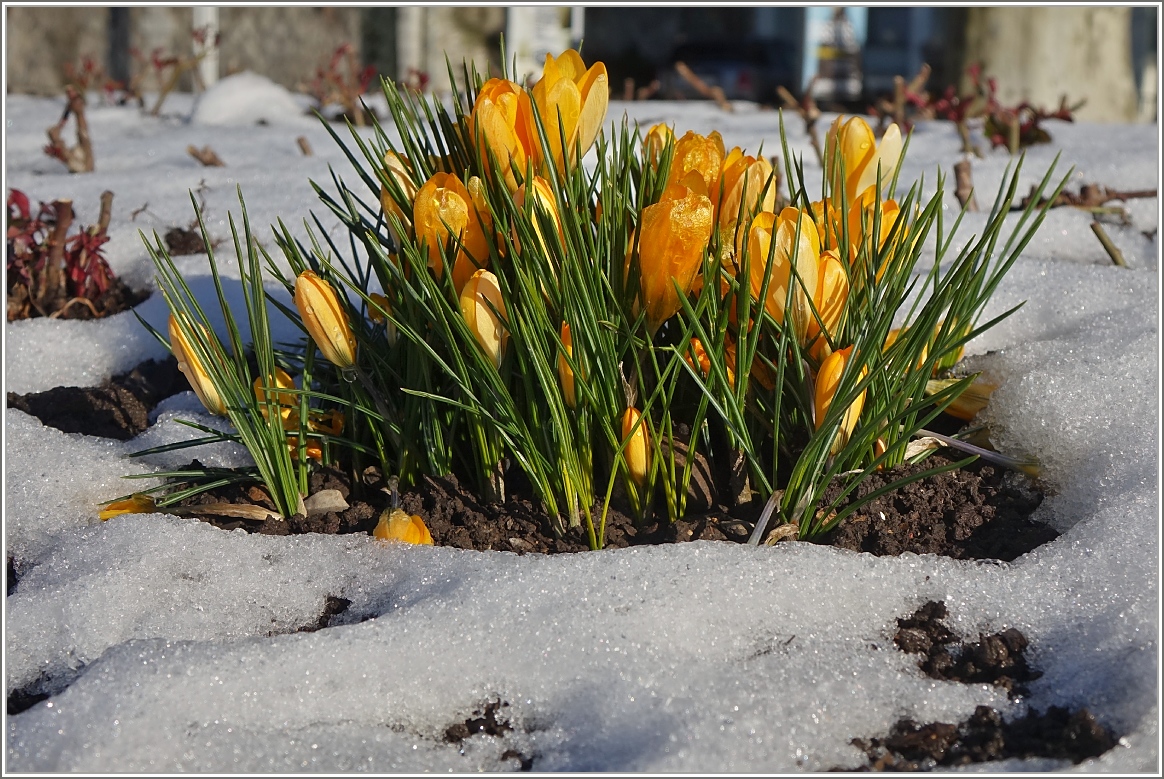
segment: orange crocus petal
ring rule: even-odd
[[[753,296],[758,297],[763,286],[765,269],[770,252],[772,257],[765,309],[779,323],[785,322],[785,308],[790,283],[794,283],[792,273],[793,262],[800,279],[792,290],[792,325],[802,341],[811,315],[806,290],[816,291],[819,257],[819,240],[814,222],[808,214],[792,207],[784,209],[778,217],[770,212],[762,212],[755,217],[749,230],[747,243],[750,285]]]
[[[203,405],[210,413],[221,416],[226,416],[226,406],[205,368],[183,333],[175,316],[171,314],[168,321],[171,351],[177,361],[179,370],[186,378],[189,384]],[[218,342],[212,333],[202,325],[196,325],[197,329],[203,334],[211,349],[218,349]]]
[[[817,375],[814,399],[815,427],[819,430],[823,425],[837,391],[845,367],[852,354],[854,346],[832,352],[823,362]],[[830,449],[830,454],[836,454],[844,446],[856,424],[862,409],[866,390],[862,391],[845,412],[837,436]],[[863,367],[861,373],[862,379],[867,373],[867,368]]]
[[[531,102],[528,95],[516,82],[495,78],[486,82],[478,94],[470,116],[469,129],[483,164],[491,170],[490,153],[495,159],[498,173],[512,192],[518,188],[514,170],[524,176],[528,159],[535,154],[537,147],[533,130]]]
[[[503,356],[508,336],[504,321],[505,308],[496,276],[483,268],[473,274],[462,290],[459,301],[463,316],[476,341],[489,357],[495,367],[499,367]]]
[[[823,338],[822,329],[829,336],[834,336],[846,303],[849,290],[849,279],[836,249],[829,249],[821,254],[818,273],[818,282],[813,298],[813,303],[820,320],[819,324],[815,316],[810,317],[806,332],[806,343],[818,339],[813,345],[813,349],[827,349],[827,339]],[[823,359],[823,353],[817,360]]]
[[[687,295],[699,270],[713,229],[713,209],[710,199],[704,195],[687,190],[689,194],[681,198],[663,200],[643,210],[639,248],[640,266],[640,282],[642,297],[647,313],[648,325],[652,332],[681,308],[679,294]],[[680,288],[677,294],[675,284]]]
[[[430,532],[419,515],[409,515],[401,509],[397,508],[382,514],[376,527],[373,531],[373,536],[378,539],[401,542],[418,545],[433,545],[433,540]]]
[[[99,513],[99,519],[103,521],[122,514],[135,514],[152,513],[156,511],[156,506],[152,497],[142,493],[137,493],[128,498],[108,503]]]
[[[305,328],[326,359],[341,370],[355,366],[357,344],[345,311],[334,288],[312,271],[306,270],[296,278],[293,299]]]
[[[626,408],[622,418],[622,437],[624,441],[629,440],[623,451],[631,478],[637,486],[642,487],[649,473],[649,459],[648,436],[645,422],[640,424],[641,414],[634,406]]]
[[[768,185],[773,173],[772,165],[763,157],[744,156],[737,146],[725,159],[719,185],[714,193],[713,201],[717,200],[716,217],[723,236],[733,235],[742,208],[745,224],[756,212],[774,210],[776,200],[776,188]]]
[[[576,407],[575,382],[574,373],[567,359],[574,357],[571,330],[568,323],[563,323],[560,335],[563,347],[563,352],[559,353],[557,365],[560,381],[562,387],[564,399],[567,405],[572,408]]]
[[[651,127],[644,138],[645,157],[652,166],[657,166],[660,157],[667,144],[674,142],[674,132],[667,124],[660,123]]]
[[[710,193],[715,191],[725,155],[722,140],[717,132],[707,136],[699,135],[693,131],[689,131],[676,142],[672,164],[667,183],[681,182],[691,171],[698,171],[704,182],[704,191]]]

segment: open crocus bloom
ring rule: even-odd
[[[803,342],[812,316],[808,301],[817,288],[819,267],[820,246],[815,224],[808,213],[788,206],[778,216],[770,212],[762,212],[754,218],[748,232],[747,243],[750,288],[753,296],[758,298],[763,287],[765,269],[771,252],[772,258],[765,308],[777,323],[785,322],[785,308],[789,293],[789,284],[793,282],[791,319],[794,330]],[[795,283],[792,271],[794,265],[800,281]]]
[[[641,298],[647,312],[648,327],[652,333],[681,308],[679,294],[687,295],[699,270],[713,230],[713,205],[707,196],[682,184],[669,185],[660,202],[642,209],[639,247]],[[696,183],[702,183],[700,176],[695,176]]]
[[[587,70],[577,50],[570,49],[555,58],[547,53],[542,76],[532,89],[532,94],[547,136],[549,153],[542,152],[540,162],[542,166],[548,165],[551,159],[559,171],[565,170],[564,162],[568,159],[574,165],[588,151],[595,141],[606,115],[609,99],[609,86],[605,63],[597,62]],[[564,138],[566,147],[561,147]]]
[[[718,192],[718,184],[726,154],[722,138],[718,132],[714,131],[708,136],[699,135],[693,131],[689,131],[676,142],[671,169],[668,175],[667,186],[687,180],[690,173],[696,170],[702,180],[704,192],[708,194]]]
[[[508,336],[504,321],[505,308],[496,276],[487,270],[481,269],[474,273],[461,291],[459,302],[463,316],[476,341],[490,358],[495,367],[499,368]]]
[[[422,518],[418,515],[409,515],[401,509],[395,508],[382,514],[376,527],[373,531],[373,537],[383,540],[388,540],[420,545],[433,545],[433,539]]]
[[[356,362],[356,341],[346,314],[333,287],[310,269],[297,276],[294,293],[294,302],[306,329],[327,360],[337,367],[344,369],[353,367]]]
[[[443,273],[442,251],[452,236],[457,238],[456,253],[452,274],[454,286],[459,292],[473,273],[479,268],[487,266],[489,259],[488,242],[479,201],[480,194],[476,200],[467,188],[455,174],[437,173],[419,189],[414,206],[414,222],[417,239],[425,243],[429,265],[438,277]]]
[[[833,197],[838,199],[840,191],[844,190],[848,203],[853,203],[859,195],[869,187],[878,185],[878,172],[880,167],[880,182],[883,190],[891,181],[902,151],[903,143],[900,130],[895,123],[887,127],[878,146],[872,130],[862,117],[854,116],[845,121],[842,114],[833,123],[826,136],[824,163],[829,176],[837,176]],[[838,153],[843,169],[838,172],[836,168]]]
[[[817,375],[814,400],[815,426],[818,431],[823,424],[836,394],[841,377],[852,354],[854,346],[850,346],[832,353],[824,360]],[[845,412],[839,429],[830,449],[830,454],[835,454],[843,448],[856,425],[863,406],[865,391],[863,389]],[[861,378],[867,375],[867,368],[862,367]]]

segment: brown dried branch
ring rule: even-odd
[[[1158,189],[1152,189],[1121,191],[1094,184],[1083,184],[1078,194],[1067,191],[1060,192],[1053,202],[1050,202],[1050,207],[1071,206],[1084,209],[1096,209],[1112,201],[1126,201],[1131,199],[1152,198],[1158,197]],[[1025,210],[1031,201],[1036,188],[1032,187],[1031,193],[1011,209],[1015,211]],[[1041,198],[1035,206],[1041,208],[1048,204],[1048,198]]]
[[[661,89],[661,83],[659,79],[654,79],[648,86],[640,87],[635,91],[635,100],[645,100],[654,96]]]
[[[1096,235],[1104,249],[1114,264],[1120,267],[1128,267],[1121,251],[1114,244],[1102,226],[1098,221],[1093,221],[1090,226],[1094,234]]]
[[[819,161],[823,166],[823,153],[819,137],[816,130],[816,123],[821,116],[821,112],[813,96],[814,89],[818,76],[814,75],[805,90],[804,96],[798,101],[791,92],[782,85],[777,87],[777,92],[785,107],[795,111],[801,116],[804,121],[806,131]]]
[[[313,151],[308,139],[304,136],[299,136],[296,140],[298,146],[303,156],[313,156]]]
[[[623,94],[622,99],[625,101],[630,101],[634,99],[635,89],[635,82],[633,78],[629,77],[624,79],[623,86]]]
[[[53,229],[47,240],[47,260],[41,278],[41,284],[31,292],[31,303],[44,317],[50,313],[49,303],[66,295],[66,280],[64,256],[67,232],[73,221],[72,201],[68,199],[54,200],[55,223]]]
[[[224,167],[225,163],[221,160],[213,149],[208,145],[200,149],[193,145],[188,145],[187,150],[188,154],[200,162],[203,166],[214,167]]]
[[[679,75],[693,87],[698,93],[707,98],[714,100],[721,109],[729,113],[735,110],[726,97],[722,88],[718,86],[710,86],[696,75],[684,62],[678,61],[674,66]]]
[[[972,213],[980,209],[973,192],[973,185],[971,173],[971,162],[967,159],[963,159],[954,165],[956,184],[955,194],[961,206]]]
[[[94,170],[93,152],[85,112],[85,96],[70,85],[66,90],[67,102],[66,107],[59,122],[46,130],[50,143],[45,148],[45,153],[63,162],[71,173],[90,172]],[[75,117],[77,144],[69,148],[64,141],[62,135],[65,124],[70,116]]]

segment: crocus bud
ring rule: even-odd
[[[624,441],[629,440],[623,451],[631,479],[641,488],[645,482],[649,471],[649,456],[648,437],[645,422],[639,424],[642,415],[634,406],[626,408],[622,418],[622,437]]]
[[[790,283],[795,285],[792,291],[791,324],[803,344],[811,316],[808,299],[817,290],[819,265],[820,246],[815,224],[810,215],[793,207],[786,207],[778,216],[770,212],[762,212],[753,219],[747,237],[750,290],[753,296],[758,299],[763,287],[769,254],[773,254],[764,309],[781,325],[785,322],[785,308]],[[799,283],[794,279],[791,268],[795,265]]]
[[[495,367],[499,367],[508,337],[508,333],[504,324],[505,308],[496,276],[488,270],[480,269],[473,274],[463,288],[460,295],[460,307],[465,320],[476,341],[490,358]]]
[[[410,228],[414,202],[418,189],[412,178],[412,169],[408,158],[399,155],[389,150],[383,159],[387,176],[400,190],[406,200],[403,206],[396,200],[393,194],[386,185],[381,185],[380,201],[385,213],[391,213],[398,217],[406,228]]]
[[[806,343],[811,344],[810,354],[819,364],[830,351],[827,337],[835,336],[846,303],[849,290],[848,276],[836,250],[830,249],[822,252],[818,270],[818,281],[816,290],[813,296],[813,304],[820,319],[819,323],[816,316],[809,317],[806,333]]]
[[[834,352],[824,359],[817,376],[814,401],[815,419],[815,426],[818,431],[823,424],[837,391],[840,380],[854,347],[850,346]],[[866,390],[862,391],[845,412],[837,435],[830,449],[830,454],[835,454],[843,448],[856,425],[862,409]],[[861,373],[862,378],[867,375],[867,368],[863,367]]]
[[[709,193],[716,206],[716,218],[725,241],[733,240],[742,209],[743,224],[747,225],[756,212],[775,210],[777,192],[775,186],[770,184],[774,168],[766,158],[746,155],[736,146],[727,156],[723,163],[719,184]]]
[[[647,162],[653,167],[657,167],[663,151],[668,143],[674,141],[674,134],[671,128],[663,123],[658,123],[650,128],[644,138],[644,151]]]
[[[99,519],[103,521],[122,514],[134,514],[151,513],[157,510],[153,497],[142,493],[137,493],[128,498],[110,502],[99,513]]]
[[[419,515],[410,515],[398,508],[383,511],[376,527],[373,531],[373,536],[378,539],[396,541],[412,544],[423,545],[433,545],[432,535]]]
[[[385,324],[387,341],[390,346],[394,346],[397,340],[397,330],[393,321],[386,316],[385,312],[391,314],[391,307],[387,298],[379,293],[370,293],[369,298],[374,305],[369,307],[368,316],[373,323],[380,324]]]
[[[879,165],[881,187],[885,188],[892,180],[903,146],[900,130],[895,123],[887,127],[878,146],[873,131],[862,117],[855,116],[845,121],[842,115],[837,117],[827,133],[824,154],[824,163],[827,177],[836,177],[833,189],[834,197],[839,200],[840,192],[844,191],[850,205],[868,187],[877,185]],[[835,168],[838,154],[842,168],[839,172]]]
[[[517,189],[515,171],[524,177],[530,156],[536,157],[537,139],[529,95],[515,82],[494,78],[486,81],[478,92],[469,120],[469,131],[483,166],[502,179],[511,193]],[[491,167],[490,156],[495,160],[496,168]]]
[[[356,342],[347,316],[333,287],[312,271],[307,269],[297,277],[294,293],[294,302],[306,329],[326,359],[340,369],[349,369],[356,365]]]
[[[557,367],[565,401],[568,406],[572,408],[576,407],[575,381],[574,373],[565,357],[573,358],[571,329],[568,323],[563,323],[561,330],[561,338],[565,353],[559,353]]]
[[[175,317],[171,313],[168,323],[171,350],[178,363],[179,369],[183,374],[203,405],[210,413],[222,416],[226,415],[226,406],[210,378],[209,374],[184,336]],[[214,349],[218,344],[212,333],[201,325],[196,325]]]

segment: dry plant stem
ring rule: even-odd
[[[299,136],[296,140],[298,146],[303,156],[313,156],[313,150],[308,140],[305,136]]]
[[[634,99],[635,91],[635,83],[633,78],[629,77],[624,79],[623,90],[623,101],[631,101]]]
[[[1115,245],[1107,234],[1102,225],[1097,221],[1093,221],[1090,226],[1114,264],[1120,267],[1128,267],[1121,252]]]
[[[69,171],[73,173],[90,172],[94,171],[94,163],[91,142],[85,114],[85,96],[69,86],[67,93],[68,101],[64,112],[59,122],[47,130],[51,145],[60,152]],[[67,147],[62,138],[63,128],[70,115],[74,117],[76,124],[77,146]]]
[[[897,74],[894,78],[894,90],[893,119],[900,129],[905,127],[905,79],[901,76]]]
[[[813,92],[818,76],[814,75],[806,88],[804,96],[799,102],[784,86],[777,86],[777,92],[787,108],[796,111],[804,120],[805,128],[819,163],[823,165],[823,152],[818,134],[816,130],[816,122],[822,114],[813,97]]]
[[[105,190],[100,197],[100,210],[97,224],[89,228],[88,233],[94,237],[105,235],[111,218],[113,194],[110,190]],[[78,267],[83,270],[87,269],[92,258],[87,248],[82,248],[78,261]],[[75,298],[66,305],[70,305],[78,300],[84,300],[93,311],[95,316],[100,317],[92,303],[84,298]]]
[[[658,92],[661,87],[661,83],[657,78],[648,85],[637,89],[635,93],[635,100],[645,100],[651,98]]]
[[[973,193],[973,185],[971,173],[971,162],[967,159],[963,159],[954,165],[956,184],[955,194],[961,206],[971,212],[977,212],[979,208]]]
[[[960,121],[955,124],[962,142],[962,152],[965,154],[973,153],[976,157],[983,158],[983,154],[980,148],[972,143],[970,136],[968,127],[965,121]]]
[[[188,154],[200,162],[203,166],[224,167],[225,163],[221,159],[208,144],[201,149],[199,149],[193,145],[188,145],[187,150]]]
[[[177,86],[182,74],[192,70],[198,78],[197,69],[201,61],[209,50],[205,50],[196,56],[179,59],[173,63],[173,69],[170,76],[159,93],[157,101],[150,112],[150,116],[158,116],[163,103],[166,98]]]
[[[1114,200],[1125,201],[1130,199],[1153,198],[1158,198],[1158,189],[1133,190],[1127,191],[1112,190],[1106,187],[1094,184],[1086,184],[1081,186],[1079,194],[1063,191],[1051,203],[1050,207],[1072,206],[1089,210],[1098,208]],[[1017,205],[1013,206],[1011,210],[1025,210],[1030,203],[1032,195],[1028,195]],[[1044,198],[1037,203],[1037,207],[1041,207],[1047,204],[1048,200]]]
[[[698,93],[707,98],[714,100],[721,109],[730,113],[735,110],[726,97],[722,88],[718,86],[709,86],[692,71],[685,63],[680,61],[675,63],[675,68],[681,77],[695,88]]]
[[[101,314],[93,303],[86,298],[80,297],[75,297],[67,302],[59,309],[48,316],[51,319],[56,319],[61,317],[75,304],[81,304],[87,306],[90,310],[95,318],[100,318]]]
[[[48,313],[44,306],[46,301],[59,299],[66,294],[66,278],[64,272],[64,250],[67,232],[73,221],[72,200],[55,200],[53,205],[56,216],[56,221],[53,231],[48,240],[48,258],[42,277],[42,286],[33,297],[32,303],[46,317]]]

